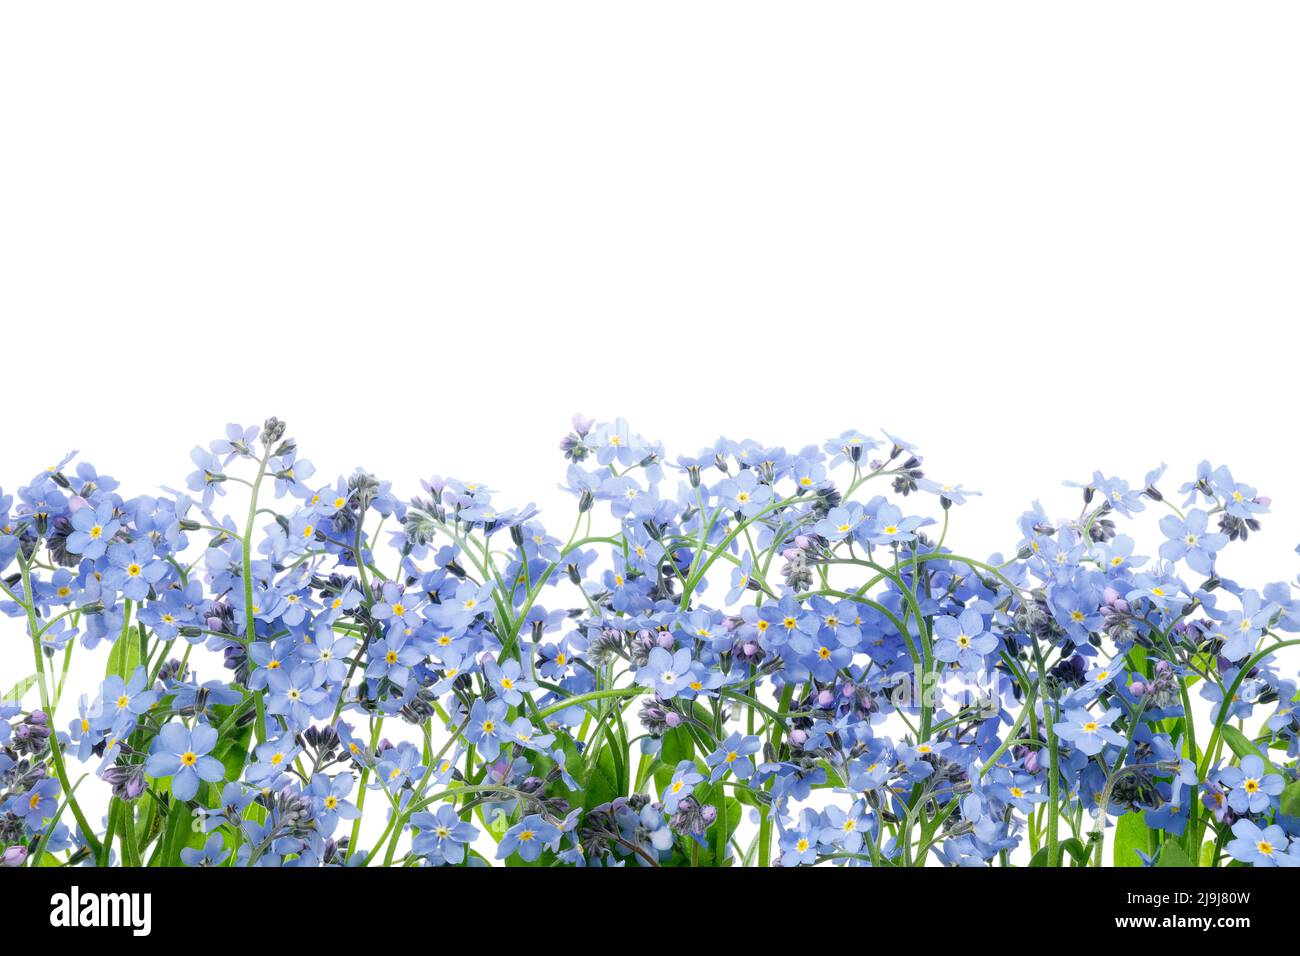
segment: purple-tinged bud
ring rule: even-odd
[[[594,419],[585,417],[579,413],[575,413],[572,417],[571,422],[575,430],[579,436],[584,437],[587,435],[594,424]]]
[[[0,866],[5,867],[20,867],[26,859],[28,854],[27,847],[14,845],[6,848],[0,854]]]
[[[674,646],[676,642],[671,633],[667,631],[660,631],[656,642],[661,649],[671,650]]]
[[[789,737],[790,744],[801,748],[808,738],[807,731],[797,728],[790,732]]]
[[[717,808],[712,804],[707,804],[702,807],[700,811],[702,817],[707,825],[711,825],[717,817]]]
[[[794,540],[797,547],[801,550],[807,550],[811,548],[812,544],[812,538],[806,535],[797,535]]]
[[[1022,761],[1022,765],[1027,772],[1031,774],[1036,773],[1040,768],[1038,751],[1022,746],[1018,745],[1012,748],[1013,755]]]
[[[664,717],[664,721],[668,727],[675,728],[681,725],[682,721],[682,716],[678,713],[674,711],[667,711]]]
[[[847,699],[852,699],[856,694],[856,685],[852,682],[846,681],[841,685],[840,690],[841,696]]]
[[[1145,694],[1147,688],[1143,681],[1138,680],[1133,682],[1129,685],[1129,690],[1135,697],[1139,697]]]
[[[145,786],[143,763],[132,765],[116,765],[105,770],[101,777],[111,786],[113,795],[121,800],[130,801],[135,800],[143,793]]]
[[[830,689],[824,689],[819,692],[817,700],[819,708],[828,708],[832,706],[835,700],[835,695]]]

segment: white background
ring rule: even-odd
[[[216,436],[226,421],[282,416],[324,474],[366,466],[408,487],[434,471],[487,479],[509,501],[558,502],[556,444],[573,410],[608,419],[620,414],[674,452],[691,452],[721,433],[798,447],[847,428],[887,428],[923,445],[933,476],[985,491],[963,517],[972,551],[1007,547],[1015,514],[1040,495],[1054,514],[1077,503],[1058,483],[1102,469],[1136,479],[1161,459],[1181,473],[1208,456],[1275,497],[1275,514],[1250,550],[1271,579],[1294,576],[1300,516],[1293,423],[1300,207],[1299,10],[1294,4],[1102,3],[657,3],[313,3],[6,5],[0,20],[0,299],[7,406],[0,476],[7,489],[73,446],[134,490],[183,480],[190,445]]]
[[[962,511],[948,541],[970,554],[1012,547],[1015,516],[1038,496],[1054,515],[1077,509],[1077,493],[1059,486],[1099,469],[1134,480],[1165,459],[1175,485],[1205,456],[1275,498],[1263,533],[1225,558],[1224,571],[1248,584],[1295,577],[1300,523],[1294,390],[1300,245],[1299,6],[1287,3],[622,3],[79,3],[6,5],[0,13],[0,351],[6,396],[0,482],[9,491],[73,446],[133,494],[184,481],[190,446],[218,435],[224,423],[282,416],[324,478],[362,464],[412,493],[433,472],[489,481],[504,504],[561,504],[559,440],[573,411],[629,421],[679,454],[726,434],[799,448],[848,428],[887,428],[922,445],[931,475],[986,492]],[[27,650],[0,655],[4,678],[27,673]]]

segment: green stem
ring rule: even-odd
[[[38,622],[33,599],[29,564],[19,551],[19,561],[24,599],[21,604],[26,612],[38,676],[38,683],[42,705],[51,729],[48,744],[56,775],[83,836],[97,859],[103,855],[103,848],[75,798],[69,779],[54,727],[54,715],[47,683],[47,678]]]

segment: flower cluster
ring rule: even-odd
[[[537,508],[500,506],[485,485],[435,476],[409,501],[367,472],[322,481],[275,418],[195,448],[185,490],[125,498],[115,480],[68,456],[0,500],[0,610],[14,621],[0,657],[7,670],[36,666],[0,703],[0,863],[9,866],[70,863],[215,866],[518,865],[1100,865],[1108,851],[1118,865],[1300,865],[1297,682],[1277,669],[1300,628],[1300,601],[1285,581],[1250,590],[1219,574],[1220,559],[1257,532],[1270,500],[1208,462],[1167,498],[1162,466],[1136,486],[1098,473],[1082,483],[1078,514],[1055,520],[1038,504],[1020,517],[1014,553],[973,559],[948,548],[950,515],[978,493],[930,479],[913,445],[851,431],[795,451],[732,439],[676,459],[620,422],[600,424],[578,417],[561,445],[577,516],[561,533],[543,525]],[[98,647],[107,661],[97,692],[62,700],[69,668]],[[84,765],[111,793],[101,819],[88,817],[75,765]],[[1159,541],[1143,551],[1134,536],[1148,508],[1158,514]]]

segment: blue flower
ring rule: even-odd
[[[558,843],[561,836],[561,831],[539,814],[530,814],[511,827],[502,838],[496,854],[497,859],[504,859],[515,853],[525,862],[532,862],[538,859],[546,848]]]
[[[489,661],[484,668],[484,675],[497,694],[511,706],[517,706],[523,702],[523,694],[535,690],[537,686],[534,682],[522,676],[522,668],[519,660],[509,659],[499,666],[493,661]]]
[[[200,723],[189,729],[178,723],[169,723],[164,726],[155,739],[145,763],[145,773],[154,778],[172,777],[172,793],[177,799],[187,801],[194,797],[201,781],[213,783],[224,779],[225,769],[220,761],[209,755],[219,738],[216,729],[205,723]]]
[[[857,853],[862,850],[865,839],[871,835],[873,824],[868,814],[866,800],[858,799],[847,811],[836,805],[829,805],[824,812],[824,826],[819,836],[819,842],[824,845],[838,847],[849,853]]]
[[[84,507],[72,512],[70,520],[74,530],[68,536],[66,545],[69,551],[89,559],[96,559],[104,555],[120,528],[120,522],[114,518],[114,508],[111,500],[106,499],[94,507]]]
[[[650,652],[647,665],[638,670],[636,677],[637,683],[643,686],[653,688],[660,698],[671,699],[677,696],[685,687],[691,673],[692,655],[689,649],[683,648],[671,653],[662,647],[656,646]]]
[[[772,499],[772,492],[769,486],[760,482],[754,470],[748,469],[740,472],[735,478],[722,480],[715,489],[715,493],[727,507],[751,518],[763,511]]]
[[[286,716],[293,727],[304,728],[310,724],[315,709],[326,700],[326,692],[322,689],[320,676],[316,669],[308,665],[297,665],[289,673],[283,668],[270,670],[267,685],[266,709],[268,713]]]
[[[207,839],[202,849],[186,847],[181,850],[180,855],[182,861],[186,866],[195,867],[213,867],[220,866],[229,856],[229,851],[225,849],[223,836],[219,833],[213,833]]]
[[[965,608],[958,617],[944,616],[935,618],[933,625],[934,634],[938,639],[934,645],[934,654],[937,659],[946,663],[956,663],[965,670],[974,670],[982,666],[984,656],[996,650],[999,642],[997,637],[985,631],[983,617],[975,609]]]
[[[754,765],[751,756],[759,750],[761,745],[759,738],[754,735],[743,736],[738,732],[732,732],[720,746],[706,757],[706,764],[711,768],[710,782],[716,782],[730,771],[736,779],[746,780],[754,773]]]
[[[1285,787],[1285,780],[1279,773],[1271,772],[1265,763],[1259,756],[1251,754],[1243,758],[1239,766],[1228,766],[1219,773],[1219,780],[1231,788],[1228,797],[1229,806],[1239,813],[1257,813],[1268,809],[1272,797],[1278,796]]]
[[[865,520],[865,515],[860,505],[852,502],[846,505],[831,508],[825,517],[818,521],[814,527],[815,532],[832,542],[839,541],[855,533]]]
[[[347,799],[353,788],[355,782],[350,773],[340,773],[331,777],[322,773],[317,773],[312,778],[305,792],[312,801],[317,830],[326,837],[333,833],[339,819],[352,820],[359,816],[360,812],[354,803]]]
[[[410,672],[411,667],[420,662],[424,656],[416,646],[408,643],[408,637],[405,631],[400,628],[390,628],[386,637],[375,641],[368,650],[368,664],[365,672],[367,677],[387,679],[401,688],[405,688]]]
[[[135,718],[149,710],[159,699],[159,692],[147,689],[148,679],[144,666],[135,669],[129,682],[124,681],[120,676],[112,675],[105,679],[101,686],[101,691],[92,715],[92,726],[97,730],[105,730],[125,716]],[[123,640],[132,639],[128,634]]]
[[[697,768],[693,760],[683,760],[678,762],[670,779],[663,789],[662,797],[665,810],[670,813],[676,813],[679,802],[693,793],[696,785],[703,782],[704,778]]]
[[[35,783],[27,790],[14,793],[4,805],[5,810],[21,820],[24,826],[32,833],[42,828],[45,821],[53,816],[57,808],[60,791],[60,785],[57,779],[48,778]]]
[[[143,600],[149,593],[151,588],[160,581],[167,572],[169,566],[163,562],[154,560],[154,548],[146,538],[128,544],[122,543],[113,544],[108,550],[110,566],[104,580],[109,586],[119,589],[125,597],[138,601]]]
[[[1159,551],[1161,557],[1169,561],[1184,560],[1190,568],[1200,574],[1212,575],[1215,554],[1226,546],[1229,540],[1226,534],[1207,531],[1208,513],[1200,509],[1191,509],[1183,519],[1173,515],[1167,515],[1160,520],[1160,528],[1169,540],[1162,544]]]
[[[806,807],[800,814],[794,827],[781,828],[779,841],[780,851],[779,864],[784,867],[811,865],[816,862],[819,839],[824,828],[821,824],[819,813]]]
[[[419,812],[411,815],[411,824],[419,830],[412,840],[412,852],[428,858],[430,862],[454,865],[461,863],[465,859],[466,845],[478,838],[479,830],[469,822],[461,820],[455,809],[451,806],[444,804],[435,812]]]
[[[500,751],[501,740],[507,729],[506,720],[508,706],[504,700],[496,699],[489,702],[479,698],[474,701],[471,709],[468,723],[464,732],[465,739],[477,748],[482,759],[490,761],[495,759]]]
[[[1219,617],[1221,630],[1225,641],[1222,651],[1223,656],[1232,661],[1239,661],[1252,653],[1270,619],[1277,609],[1273,604],[1263,604],[1259,593],[1253,590],[1245,590],[1240,595],[1241,609],[1228,612]]]
[[[1053,729],[1058,737],[1069,742],[1082,753],[1088,756],[1093,756],[1099,753],[1108,745],[1122,746],[1125,742],[1124,737],[1112,729],[1111,725],[1120,715],[1120,708],[1113,707],[1097,717],[1081,709],[1066,710],[1066,720],[1054,722]]]
[[[1250,819],[1242,819],[1232,825],[1234,839],[1228,842],[1225,848],[1233,859],[1256,866],[1273,867],[1291,867],[1300,866],[1300,856],[1290,854],[1290,841],[1280,825],[1271,825],[1262,829]]]

